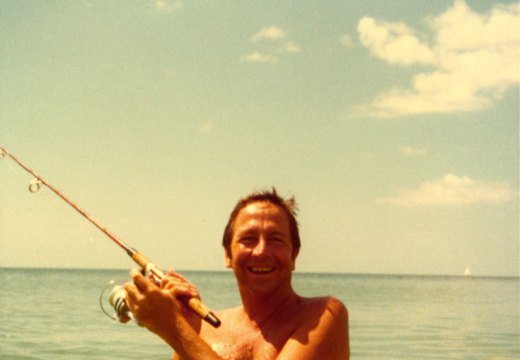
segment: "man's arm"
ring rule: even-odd
[[[324,311],[314,316],[299,327],[287,342],[280,352],[276,360],[287,360],[291,359],[308,360],[322,359],[335,360],[345,360],[350,358],[349,336],[348,329],[348,312],[346,307],[338,300],[332,297],[326,299],[326,305]]]
[[[179,293],[171,284],[163,281],[160,288],[144,277],[139,271],[135,270],[130,273],[135,283],[128,283],[124,286],[127,293],[127,302],[131,311],[140,324],[159,336],[174,349],[175,353],[181,358],[187,360],[192,359],[196,360],[203,359],[221,359],[199,335],[194,328],[182,314],[182,310],[183,304],[178,300],[178,296],[187,295],[183,292]]]

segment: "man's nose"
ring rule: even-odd
[[[267,244],[266,240],[264,236],[260,236],[253,250],[253,254],[255,255],[259,255],[264,254],[267,248]]]

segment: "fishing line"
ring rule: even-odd
[[[0,146],[0,159],[3,159],[6,155],[35,178],[30,182],[28,189],[33,193],[38,191],[43,185],[48,188],[73,208],[105,234],[114,242],[124,250],[141,268],[145,272],[153,275],[157,282],[161,280],[166,276],[153,262],[144,255],[135,249],[129,246],[96,220],[92,216],[82,209],[60,191],[37,174],[31,169],[6,150],[4,147]],[[193,297],[187,300],[187,306],[192,310],[200,317],[214,327],[219,327],[221,323],[214,313],[202,303],[200,299]],[[117,311],[116,305],[111,304]],[[119,293],[117,300],[121,298]]]

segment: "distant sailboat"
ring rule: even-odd
[[[464,272],[464,276],[470,276],[472,275],[470,267],[469,266],[467,267],[466,268]]]

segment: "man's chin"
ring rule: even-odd
[[[263,296],[276,294],[276,293],[280,292],[282,288],[284,288],[285,281],[279,278],[277,272],[273,272],[269,274],[248,274],[246,286],[250,291],[252,293]]]

